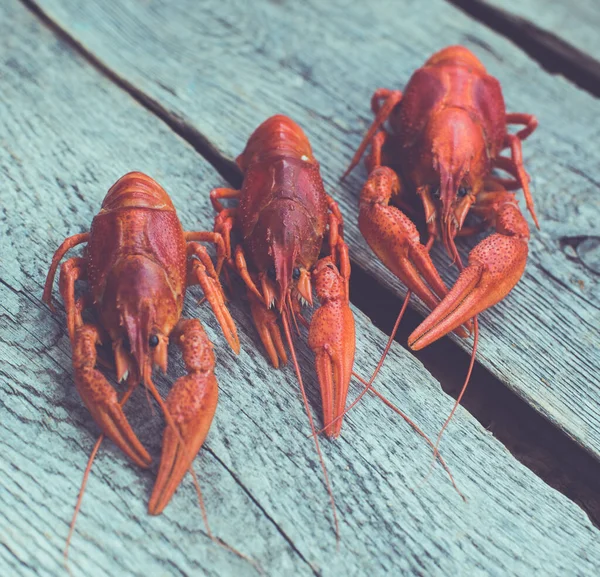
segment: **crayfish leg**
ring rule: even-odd
[[[505,138],[504,146],[510,148],[511,154],[511,158],[499,157],[496,158],[496,163],[504,161],[504,169],[512,173],[520,184],[523,191],[527,207],[532,217],[537,228],[540,228],[536,213],[535,214],[534,203],[529,186],[530,178],[525,170],[523,162],[521,140],[517,135],[511,134],[507,134]]]
[[[89,233],[82,233],[66,238],[55,252],[46,280],[42,299],[50,308],[54,312],[54,306],[52,302],[52,289],[56,271],[61,260],[70,249],[89,240]]]
[[[223,290],[218,277],[218,274],[214,267],[206,248],[195,242],[188,243],[188,256],[194,255],[198,259],[190,259],[188,266],[188,285],[195,284],[200,285],[220,325],[226,339],[233,351],[238,355],[240,351],[240,344],[236,326],[226,305]]]
[[[221,199],[239,199],[241,191],[237,189],[225,188],[216,188],[210,191],[210,200],[212,205],[214,209],[217,213],[227,210],[221,202]]]
[[[376,168],[383,165],[387,165],[388,161],[387,156],[384,162],[383,148],[388,138],[388,133],[382,130],[375,134],[372,140],[371,151],[365,162],[368,172],[371,173]]]
[[[212,264],[212,260],[207,267],[211,271],[214,269],[218,278],[227,254],[225,242],[223,237],[219,232],[199,231],[186,231],[184,235],[186,242],[210,242],[214,244],[216,248],[217,258],[217,264],[216,269]],[[190,256],[190,251],[188,245],[188,256]]]
[[[515,124],[524,125],[524,128],[517,132],[516,136],[522,141],[534,132],[538,125],[537,119],[534,115],[523,113],[508,113],[505,118],[506,124]]]
[[[78,280],[86,280],[87,276],[86,265],[85,259],[78,257],[67,259],[61,266],[59,281],[59,288],[64,304],[67,317],[67,325],[71,343],[74,340],[76,328],[83,325],[82,314],[82,309],[86,299],[77,301],[75,298],[75,282]]]
[[[254,323],[271,362],[275,368],[279,368],[280,364],[285,365],[288,360],[277,319],[277,315],[274,309],[266,307],[262,298],[258,299],[252,291],[248,288],[247,293]]]
[[[402,98],[402,92],[397,90],[379,89],[374,94],[372,98],[372,108],[376,116],[353,157],[349,166],[343,175],[342,180],[356,167],[367,148],[380,128],[389,117],[391,113],[400,102]],[[383,99],[383,103],[379,102]]]
[[[345,280],[345,289],[347,301],[349,298],[349,282],[351,270],[348,247],[343,238],[343,219],[337,203],[332,198],[327,195],[327,199],[329,211],[329,238],[330,256],[337,265],[342,276]]]

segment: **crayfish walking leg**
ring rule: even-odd
[[[279,368],[280,363],[285,365],[288,360],[277,319],[277,315],[272,308],[267,308],[262,298],[258,298],[249,288],[247,292],[252,314],[253,320],[262,342],[272,364],[275,368]]]
[[[376,116],[367,133],[364,137],[349,166],[342,176],[342,180],[356,167],[371,141],[389,117],[394,108],[402,101],[402,92],[398,90],[379,89],[372,95],[371,107]]]
[[[217,249],[217,268],[214,267],[211,259],[205,247],[195,242],[188,242],[187,254],[189,258],[195,255],[196,259],[189,259],[187,281],[189,286],[196,284],[200,285],[219,323],[227,341],[237,355],[240,351],[240,345],[235,324],[226,305],[223,290],[219,278],[219,273],[225,257],[225,247],[223,239],[219,233],[193,233],[195,239],[215,242]],[[188,241],[191,233],[186,233]]]

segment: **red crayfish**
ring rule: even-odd
[[[349,305],[349,290],[350,265],[347,246],[343,239],[343,220],[336,203],[324,190],[318,163],[314,157],[308,139],[300,127],[286,116],[277,115],[268,119],[254,131],[237,163],[244,176],[241,190],[222,188],[211,190],[210,199],[217,213],[214,230],[224,237],[228,265],[238,272],[246,286],[254,322],[270,359],[275,368],[288,361],[278,322],[280,317],[298,378],[311,428],[315,431],[292,341],[291,324],[299,320],[309,325],[308,343],[316,356],[316,368],[321,392],[325,433],[333,438],[339,436],[342,419],[331,422],[344,412],[355,352],[355,333],[354,318]],[[321,306],[314,314],[310,323],[303,319],[300,306],[313,304],[313,285]],[[224,208],[221,199],[236,199],[240,202],[236,208]],[[319,259],[326,235],[328,255]],[[240,243],[232,247],[232,229]]]
[[[476,315],[505,298],[522,276],[528,255],[529,228],[512,190],[523,189],[527,207],[538,226],[529,186],[529,177],[523,167],[521,144],[537,127],[536,117],[525,114],[507,114],[499,82],[487,73],[482,63],[466,48],[452,45],[436,53],[411,78],[404,91],[381,89],[375,91],[371,103],[375,118],[344,176],[356,166],[369,144],[373,147],[367,161],[369,176],[360,196],[359,228],[372,249],[384,263],[408,288],[418,296],[433,311],[409,337],[409,346],[417,351],[452,331],[464,336],[475,318],[475,341],[471,368],[479,335]],[[461,273],[449,292],[428,254],[435,238],[440,239]],[[463,267],[455,245],[455,237],[473,234],[492,226],[495,232],[477,244],[470,253],[467,267]],[[421,201],[428,239],[422,244],[417,227],[404,211],[412,211],[417,199]],[[480,217],[480,222],[471,226],[463,226],[468,213]],[[509,124],[525,125],[516,135],[506,131]],[[505,171],[512,178],[501,178],[492,173],[495,168]],[[510,156],[500,155],[504,149],[510,149]],[[403,209],[389,205],[392,199]],[[382,127],[389,119],[389,129]]]
[[[124,176],[113,185],[104,199],[100,213],[93,219],[90,231],[67,238],[55,253],[46,281],[43,299],[52,309],[51,295],[54,277],[59,263],[68,250],[81,243],[87,243],[83,257],[70,258],[61,265],[59,286],[66,310],[69,335],[71,340],[76,388],[102,433],[88,464],[80,498],[94,457],[105,434],[134,462],[141,467],[150,466],[151,458],[133,431],[123,411],[123,405],[141,381],[160,405],[167,423],[163,438],[161,462],[149,505],[150,514],[160,514],[169,501],[192,462],[204,442],[216,410],[218,387],[214,372],[214,349],[198,319],[181,319],[186,287],[200,284],[232,349],[239,353],[239,342],[235,325],[225,304],[219,273],[225,257],[225,246],[220,234],[212,232],[184,232],[169,195],[152,179],[137,171]],[[181,347],[187,374],[176,381],[165,402],[156,389],[151,378],[153,367],[167,370],[167,349],[170,339]],[[127,380],[127,390],[119,401],[115,390],[96,367],[98,358],[96,348],[100,343],[112,346],[117,381]],[[216,244],[218,260],[216,269],[207,251],[198,241],[207,241]],[[79,280],[86,280],[90,290],[76,299],[74,283]],[[96,311],[97,323],[84,323],[82,311],[90,306]]]

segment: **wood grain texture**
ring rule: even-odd
[[[257,2],[180,2],[176,4],[99,1],[35,0],[49,18],[126,83],[142,93],[148,104],[205,136],[222,155],[231,159],[240,152],[252,130],[268,116],[282,111],[303,125],[321,164],[327,187],[342,207],[353,260],[398,294],[405,291],[369,250],[356,227],[357,197],[366,175],[364,168],[357,169],[343,186],[338,180],[371,121],[369,98],[376,87],[401,87],[430,54],[444,45],[460,42],[476,52],[492,74],[500,79],[509,111],[535,112],[541,126],[525,144],[524,151],[542,231],[532,231],[529,263],[522,281],[505,301],[483,315],[479,361],[528,403],[600,459],[600,270],[588,264],[597,261],[597,244],[583,258],[578,255],[579,242],[600,237],[599,148],[593,145],[600,135],[600,102],[560,77],[549,75],[509,42],[441,0],[392,2]],[[434,257],[446,280],[456,277],[445,256],[439,250]],[[463,245],[463,254],[474,244],[473,240]]]
[[[399,571],[407,575],[544,575],[597,574],[600,569],[599,533],[578,507],[521,465],[465,411],[460,408],[442,448],[469,503],[459,499],[439,466],[423,485],[432,454],[422,440],[377,400],[367,399],[349,416],[339,442],[322,441],[342,520],[340,552],[336,552],[327,499],[298,391],[291,370],[273,371],[264,358],[245,303],[237,300],[231,307],[240,329],[242,352],[237,358],[227,349],[210,312],[194,303],[199,294],[192,290],[183,314],[200,316],[217,348],[221,400],[208,440],[196,463],[214,533],[259,560],[268,575],[381,575]],[[123,173],[134,168],[151,174],[169,191],[186,229],[208,227],[213,215],[205,192],[220,181],[197,153],[127,95],[105,79],[14,0],[0,5],[0,41],[3,106],[0,110],[0,170],[3,200],[0,220],[0,573],[4,575],[64,575],[62,551],[83,468],[97,432],[74,388],[64,310],[53,316],[40,300],[47,267],[56,246],[68,235],[86,230],[108,187]],[[251,575],[252,568],[206,539],[189,479],[184,483],[163,515],[153,518],[146,514],[146,504],[156,472],[156,464],[145,472],[134,467],[108,442],[94,467],[73,543],[70,565],[74,575]],[[396,344],[381,379],[381,389],[434,435],[453,402],[415,359]],[[155,460],[159,456],[162,420],[152,412],[142,391],[136,393],[126,413]],[[356,310],[360,371],[371,371],[386,338]],[[183,367],[178,354],[170,359],[169,376],[158,383],[163,395]],[[312,371],[306,370],[312,405],[317,408],[317,385]],[[299,348],[301,366],[310,367],[313,355],[304,345]]]
[[[519,5],[520,10],[526,13],[528,17],[514,12],[497,1],[488,2],[484,0],[446,0],[467,13],[468,16],[496,31],[516,45],[552,75],[560,75],[596,97],[600,97],[600,60],[595,56],[600,46],[594,36],[593,22],[598,20],[599,13],[594,10],[592,2],[585,0],[570,7],[551,0],[547,3],[531,0]],[[588,49],[581,38],[592,40]],[[508,2],[511,6],[516,7],[517,2]]]
[[[525,2],[517,0],[485,0],[485,3],[513,14],[529,21],[571,44],[583,52],[590,55],[600,62],[600,39],[598,33],[600,26],[600,7],[596,0],[578,0],[572,3],[567,3],[560,0],[529,0]]]

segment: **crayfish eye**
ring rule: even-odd
[[[157,347],[159,343],[159,339],[157,335],[154,334],[149,337],[149,345],[152,349],[153,348]]]
[[[294,280],[298,280],[300,277],[300,269],[297,267],[296,266],[293,270],[292,276]]]
[[[267,275],[271,280],[275,281],[276,279],[276,271],[274,265],[271,265],[267,270]]]
[[[438,199],[440,199],[441,195],[440,188],[438,187],[432,191],[432,194],[433,198]]]
[[[466,187],[460,187],[457,194],[459,198],[463,198],[467,195],[468,191]]]

